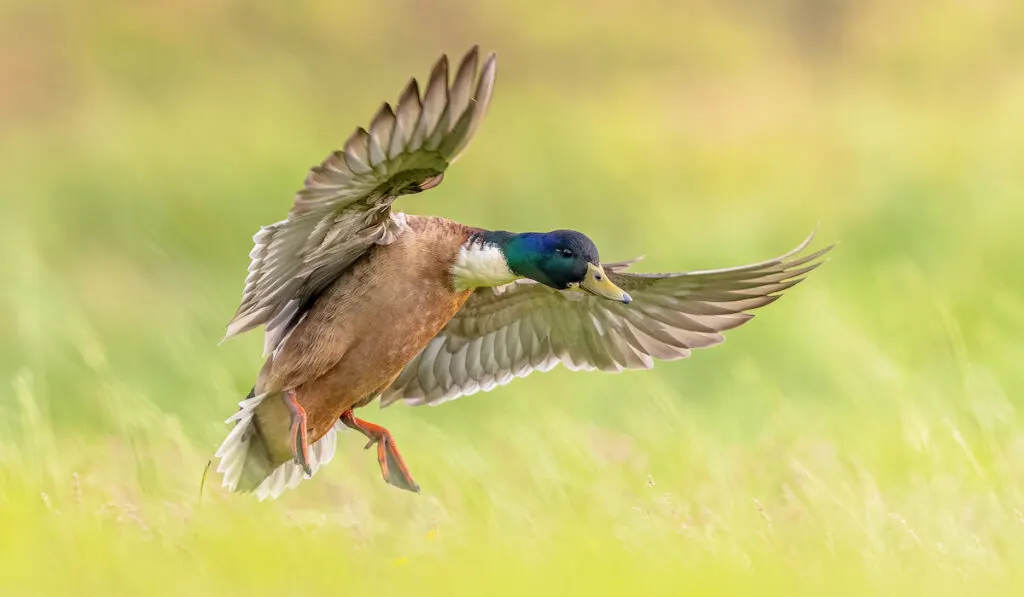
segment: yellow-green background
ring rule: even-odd
[[[1024,4],[1010,0],[547,1],[469,2],[444,1],[6,0],[0,7],[0,595],[344,595],[1019,594],[1024,560],[1024,423],[1019,409],[1024,388]],[[415,496],[386,486],[360,437],[342,435],[338,457],[314,479],[272,504],[223,493],[214,476],[199,507],[199,475],[261,363],[259,333],[216,346],[240,295],[252,232],[283,217],[303,176],[413,74],[424,77],[438,53],[461,54],[472,42],[499,52],[499,76],[491,110],[469,150],[439,189],[401,201],[400,208],[511,230],[579,229],[594,237],[607,260],[646,254],[645,271],[733,266],[782,253],[820,223],[819,242],[842,241],[830,262],[718,347],[650,371],[610,375],[559,370],[435,408],[367,409],[364,416],[393,430],[424,493]]]

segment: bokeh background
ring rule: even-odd
[[[846,0],[559,2],[153,0],[7,1],[0,4],[0,588],[3,595],[464,594],[1014,594],[1024,561],[1024,372],[1024,244],[1024,4],[1008,0]],[[397,93],[410,75],[424,77],[441,51],[460,56],[473,42],[500,54],[496,96],[473,144],[439,189],[401,201],[400,208],[513,231],[576,227],[594,237],[609,261],[645,254],[644,271],[729,267],[781,254],[818,226],[820,243],[842,241],[830,262],[718,347],[650,371],[611,375],[557,370],[436,408],[368,410],[364,416],[393,430],[424,493],[416,496],[385,486],[360,437],[344,434],[334,463],[273,504],[223,493],[214,474],[198,503],[200,474],[261,363],[259,333],[216,346],[240,296],[253,231],[284,216],[306,172]]]

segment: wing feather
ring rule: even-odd
[[[410,151],[418,150],[435,130],[441,115],[448,101],[448,62],[446,57],[442,57],[436,64],[431,74],[426,91],[424,93],[422,107],[417,125],[408,149]]]
[[[496,68],[495,54],[489,55],[478,72],[479,50],[474,46],[463,58],[455,78],[449,87],[447,56],[442,56],[434,66],[422,98],[416,78],[407,83],[394,109],[386,102],[379,108],[367,129],[357,128],[340,151],[334,151],[309,171],[302,189],[297,192],[287,219],[260,229],[255,236],[241,302],[227,329],[225,339],[265,324],[265,348],[268,353],[277,348],[308,303],[371,246],[392,242],[404,229],[404,216],[390,211],[395,198],[432,187],[469,142],[490,102]]]
[[[385,101],[382,105],[377,114],[371,122],[370,131],[370,163],[376,169],[387,162],[387,152],[395,126],[396,118],[389,104]]]
[[[803,256],[813,235],[795,249],[774,259],[735,268],[662,274],[638,274],[625,271],[632,261],[605,265],[605,271],[615,283],[630,293],[634,301],[628,306],[572,291],[559,292],[531,281],[520,281],[495,288],[478,289],[451,321],[380,397],[384,406],[401,399],[411,404],[436,404],[464,395],[488,390],[536,370],[545,372],[559,363],[571,369],[614,371],[651,368],[655,360],[673,360],[688,357],[693,349],[708,347],[724,342],[723,332],[739,326],[754,317],[750,311],[769,305],[821,264],[830,246]]]
[[[400,97],[396,111],[396,125],[388,152],[389,158],[395,159],[405,153],[409,145],[422,108],[420,100],[418,81],[413,78],[408,83]]]

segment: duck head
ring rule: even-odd
[[[628,304],[633,299],[609,279],[601,264],[598,251],[592,240],[582,233],[571,230],[556,230],[551,232],[514,234],[505,232],[484,233],[483,241],[497,246],[501,251],[509,269],[515,276],[528,278],[555,289],[562,290],[577,288],[606,299]]]

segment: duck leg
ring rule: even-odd
[[[413,479],[398,450],[394,439],[390,432],[382,427],[357,418],[351,409],[341,415],[340,420],[348,427],[358,431],[369,439],[365,449],[377,444],[378,459],[384,480],[388,483],[396,487],[418,493],[421,489]]]
[[[282,392],[282,399],[291,416],[291,424],[289,434],[291,451],[293,455],[294,462],[303,469],[307,477],[312,476],[312,471],[310,465],[310,449],[308,438],[307,416],[304,408],[299,404],[295,390],[287,390]]]

